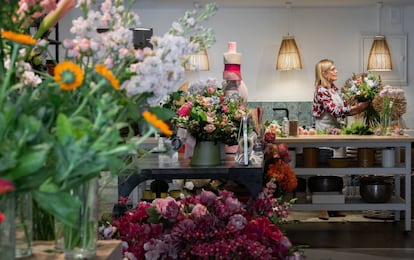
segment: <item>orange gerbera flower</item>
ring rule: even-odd
[[[58,83],[60,84],[60,88],[64,90],[73,90],[81,86],[82,83],[84,79],[84,73],[81,67],[78,65],[69,61],[65,61],[56,65],[54,72],[54,80]]]
[[[114,89],[119,90],[119,81],[112,73],[107,67],[101,64],[96,64],[95,67],[96,72],[101,75],[107,79]]]
[[[32,38],[30,35],[18,33],[11,31],[3,31],[2,30],[1,35],[4,39],[7,39],[18,43],[32,45],[36,44],[36,39]]]
[[[156,115],[148,111],[144,111],[143,114],[144,119],[151,124],[156,128],[160,130],[160,132],[166,135],[166,136],[170,136],[172,135],[172,131],[168,125],[163,121],[158,119]]]

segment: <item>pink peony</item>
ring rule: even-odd
[[[154,204],[156,208],[160,215],[168,219],[172,219],[177,217],[179,213],[179,206],[174,198],[170,197],[166,197],[168,198],[163,198],[155,199],[153,202],[153,206]]]

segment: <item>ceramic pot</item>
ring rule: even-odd
[[[197,142],[194,149],[193,155],[191,159],[191,165],[194,166],[216,166],[221,164],[221,148],[220,143],[219,143],[212,141],[197,141]]]

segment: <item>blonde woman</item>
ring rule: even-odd
[[[315,90],[313,102],[313,108],[312,112],[315,122],[315,126],[316,130],[325,130],[333,128],[341,128],[343,120],[346,116],[351,116],[363,112],[368,106],[367,102],[356,103],[354,106],[350,106],[343,100],[341,91],[334,83],[337,79],[337,70],[332,60],[324,59],[318,62],[315,67]]]
[[[313,108],[312,112],[316,130],[324,130],[331,134],[335,129],[339,129],[343,127],[345,117],[355,115],[364,111],[368,106],[367,102],[356,103],[354,106],[350,106],[343,100],[341,91],[334,83],[337,79],[337,70],[332,60],[326,59],[321,59],[315,66],[315,90],[313,102]],[[322,211],[319,216],[319,218],[328,220],[330,216],[339,216],[338,212],[332,212]],[[333,149],[335,158],[337,153],[344,157],[345,147]]]

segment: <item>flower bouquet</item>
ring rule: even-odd
[[[131,209],[125,215],[113,220],[108,228],[109,232],[116,231],[113,237],[124,240],[124,258],[129,259],[184,259],[188,258],[219,259],[284,259],[294,248],[289,240],[282,232],[277,225],[287,217],[291,204],[272,197],[275,187],[272,183],[268,183],[259,196],[244,206],[231,192],[224,190],[217,195],[211,191],[204,191],[199,194],[177,200],[168,197],[164,199],[156,199],[152,203],[144,202],[139,202],[135,209]]]
[[[229,96],[225,96],[223,90],[219,88],[215,79],[209,79],[204,82],[200,81],[190,85],[186,93],[184,91],[184,102],[177,110],[177,116],[173,117],[173,122],[179,127],[185,128],[197,141],[210,141],[221,142],[230,145],[238,144],[238,133],[241,121],[246,112],[242,104],[243,100],[241,96],[235,93]]]
[[[375,127],[379,122],[380,118],[378,112],[373,108],[372,103],[373,100],[378,93],[381,87],[381,78],[371,73],[363,73],[361,74],[354,74],[351,78],[346,81],[345,86],[342,87],[342,91],[344,99],[347,103],[351,105],[357,102],[369,102],[369,106],[364,113],[364,122],[371,127]]]

